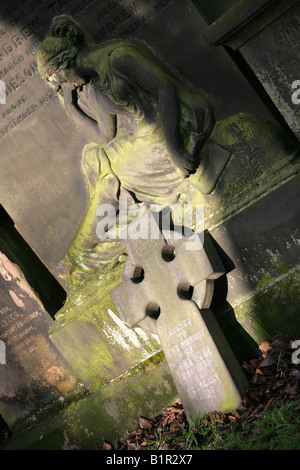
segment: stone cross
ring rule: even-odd
[[[191,239],[185,237],[165,239],[164,232],[160,231],[160,237],[156,239],[147,238],[133,239],[129,237],[124,240],[128,253],[128,258],[124,266],[123,283],[111,292],[115,305],[122,320],[132,327],[140,327],[157,334],[172,375],[174,382],[188,418],[190,422],[212,411],[224,411],[236,409],[241,404],[241,395],[247,386],[247,381],[210,308],[215,279],[224,274],[225,270],[209,234],[202,235],[205,243],[200,243],[198,249],[187,249]],[[159,224],[153,214],[148,214],[150,224]],[[201,242],[201,234],[196,235]]]

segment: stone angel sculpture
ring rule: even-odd
[[[53,18],[49,33],[39,47],[37,59],[40,74],[57,93],[78,131],[83,132],[89,141],[83,151],[83,167],[89,184],[90,202],[86,215],[69,250],[69,257],[74,265],[85,272],[99,265],[99,260],[108,260],[121,251],[122,241],[107,239],[100,241],[96,234],[97,206],[107,202],[114,205],[117,211],[120,194],[126,195],[131,203],[150,204],[174,204],[189,185],[205,195],[211,194],[216,186],[233,153],[242,149],[246,126],[253,127],[251,117],[239,115],[227,122],[217,122],[213,105],[204,97],[184,86],[148,48],[136,41],[111,41],[99,45],[92,42],[82,28],[72,17],[61,15]],[[259,124],[254,124],[254,142],[261,147],[265,145]],[[227,138],[233,128],[238,130],[232,139]],[[277,134],[269,126],[266,133]]]

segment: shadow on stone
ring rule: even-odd
[[[43,263],[41,261],[32,249],[23,238],[15,227],[14,222],[0,204],[0,250],[14,263],[18,265],[25,276],[27,280],[39,297],[46,310],[53,318],[57,311],[61,309],[66,298],[66,292]]]

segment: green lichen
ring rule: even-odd
[[[217,313],[218,320],[225,335],[237,357],[250,355],[257,344],[272,337],[276,333],[284,333],[292,336],[298,337],[300,329],[299,307],[300,303],[300,267],[297,258],[294,263],[285,261],[282,254],[275,250],[267,249],[262,255],[266,268],[261,268],[249,274],[244,274],[247,284],[251,286],[251,290],[245,290],[244,294],[236,298],[233,306],[227,305]],[[298,241],[293,233],[288,244],[288,249],[296,252]],[[291,259],[288,252],[285,259]]]
[[[124,257],[114,261],[104,275],[94,274],[74,281],[68,295],[66,303],[56,316],[56,319],[50,330],[50,338],[57,348],[70,364],[75,372],[91,391],[98,390],[110,381],[116,379],[126,371],[133,368],[137,365],[137,372],[147,368],[146,360],[162,349],[153,335],[141,335],[138,330],[131,328],[119,320],[110,292],[121,283],[125,259]]]
[[[299,310],[300,300],[300,274],[299,270],[294,270],[291,274],[272,283],[273,277],[270,273],[265,273],[259,284],[263,288],[250,299],[244,302],[235,308],[236,317],[238,321],[258,343],[273,336],[276,333],[283,333],[292,336],[299,336],[300,326]]]
[[[92,304],[96,305],[102,303],[104,298],[106,298],[110,291],[119,285],[122,281],[123,270],[126,256],[121,256],[114,260],[106,267],[105,272],[97,272],[93,271],[90,275],[86,275],[82,278],[74,276],[71,277],[68,292],[67,299],[63,308],[58,311],[55,317],[56,321],[50,330],[52,332],[61,327],[62,323],[66,324],[71,321],[76,317],[83,314]]]
[[[165,357],[163,351],[160,351],[146,360],[142,362],[128,371],[126,373],[121,375],[118,379],[119,380],[125,380],[129,378],[132,378],[138,375],[147,373],[151,368],[157,366],[162,363],[165,359]]]

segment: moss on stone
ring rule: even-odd
[[[75,449],[84,450],[101,449],[101,445],[104,440],[112,442],[137,425],[140,416],[154,417],[177,399],[177,391],[173,383],[166,361],[162,360],[157,366],[148,368],[146,373],[142,372],[134,377],[128,377],[124,380],[111,382],[106,386],[92,393],[88,393],[84,396],[66,403],[59,401],[57,408],[54,406],[45,413],[35,416],[27,427],[15,430],[14,437],[4,449],[11,450],[71,450]]]
[[[75,372],[90,390],[96,390],[102,387],[110,381],[116,379],[125,372],[137,366],[138,370],[142,370],[148,366],[142,363],[161,350],[159,343],[154,335],[141,334],[138,329],[131,328],[124,324],[119,318],[110,293],[116,287],[122,282],[123,269],[125,258],[114,260],[104,276],[95,272],[81,280],[75,279],[70,290],[66,303],[56,316],[56,319],[50,330],[50,338],[57,348],[70,364]]]
[[[165,357],[163,351],[160,351],[152,356],[148,359],[140,363],[128,371],[124,374],[123,374],[117,379],[115,380],[126,380],[127,378],[131,378],[136,376],[137,375],[143,374],[147,373],[150,369],[162,363],[165,359]]]
[[[236,317],[238,321],[258,343],[273,336],[276,333],[288,334],[291,336],[299,336],[300,326],[299,308],[300,302],[300,271],[295,269],[292,273],[274,281],[274,277],[268,272],[265,273],[258,284],[261,290],[248,300],[239,305],[235,309]]]

